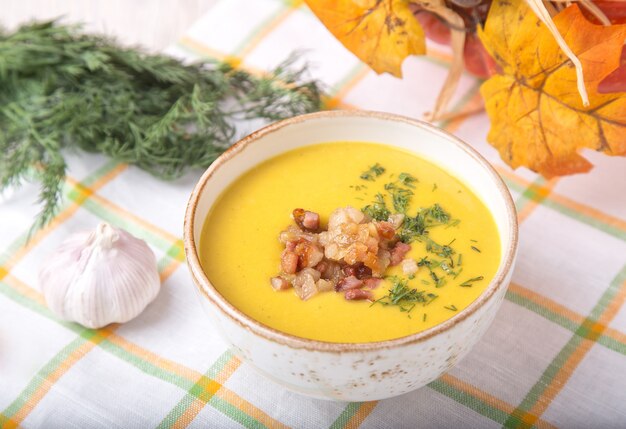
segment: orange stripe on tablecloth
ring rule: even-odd
[[[529,200],[520,212],[518,212],[518,222],[520,223],[526,220],[535,209],[547,198],[554,187],[558,182],[559,179],[555,178],[551,178],[543,187],[534,190],[540,195]]]
[[[581,324],[585,319],[585,317],[575,312],[551,299],[537,293],[516,283],[511,282],[509,286],[509,290],[537,304],[547,308],[552,312],[564,317],[577,324]]]
[[[570,199],[559,194],[551,193],[550,199],[564,206],[584,215],[594,218],[604,223],[615,227],[624,231],[626,231],[626,222],[620,219],[593,208]]]
[[[34,233],[28,242],[17,250],[5,263],[3,269],[9,271],[13,267],[33,248],[59,226],[73,215],[80,207],[84,199],[80,199],[80,202],[71,201],[66,208],[61,211],[43,228]],[[70,182],[66,180],[67,183],[71,183],[79,193],[86,194],[85,199],[99,189],[123,172],[127,168],[127,164],[120,164],[112,170],[101,177],[88,187],[85,186],[74,180]]]
[[[270,428],[286,428],[288,427],[276,420],[248,401],[242,398],[228,388],[223,385],[241,365],[241,361],[234,356],[226,364],[214,379],[218,386],[212,385],[207,393],[206,398],[194,398],[185,410],[174,423],[172,427],[181,429],[187,427],[201,411],[214,395],[227,402],[246,414]]]
[[[302,2],[297,3],[287,8],[268,23],[262,30],[257,33],[253,39],[246,44],[246,45],[238,54],[239,58],[244,58],[247,56],[266,39],[268,35],[272,33],[279,26],[292,14],[297,10],[300,3]]]
[[[341,105],[345,106],[347,105],[343,100],[350,91],[367,76],[369,75],[371,71],[369,67],[364,67],[358,72],[339,89],[336,94],[329,99],[325,103],[326,108],[331,109],[338,107]],[[355,106],[351,106],[352,108],[356,108]]]
[[[19,427],[19,425],[28,415],[47,393],[58,380],[77,362],[90,351],[106,338],[107,334],[103,333],[96,336],[89,341],[81,345],[64,360],[56,370],[47,377],[24,405],[12,417],[10,423],[4,428],[15,427]]]
[[[45,300],[43,295],[20,280],[16,277],[9,273],[3,279],[5,283],[9,285],[19,293],[24,296],[36,302],[41,305],[46,306]]]
[[[251,403],[245,400],[223,385],[222,388],[216,392],[216,396],[235,406],[239,409],[263,424],[269,428],[282,428],[286,429],[290,427],[274,419],[266,413],[255,406]]]
[[[206,45],[188,36],[184,36],[179,39],[179,43],[183,44],[197,52],[205,55],[212,58],[223,61],[230,56],[221,51],[217,50]],[[249,73],[258,74],[262,73],[261,69],[245,68],[251,72]]]
[[[439,378],[446,383],[463,392],[480,399],[498,409],[510,415],[514,411],[515,407],[499,398],[477,388],[471,384],[449,374],[445,374]],[[537,427],[544,428],[553,428],[555,427],[542,420],[538,419],[536,423]]]
[[[180,239],[167,231],[158,227],[138,216],[125,209],[124,209],[105,198],[97,194],[93,194],[90,199],[97,202],[99,205],[104,206],[109,210],[134,223],[141,226],[141,228],[149,232],[154,235],[156,235],[173,244],[179,241]],[[69,178],[66,180],[70,183],[76,183],[75,179]]]
[[[536,417],[542,415],[565,385],[594,344],[596,339],[603,333],[602,328],[597,325],[608,325],[616,315],[626,300],[626,282],[623,282],[619,291],[599,317],[596,324],[589,326],[593,334],[593,339],[584,338],[557,373],[551,380],[549,384],[529,412],[525,413],[522,417],[522,420],[530,425],[534,424]]]
[[[188,380],[193,381],[200,379],[204,375],[199,372],[183,365],[160,356],[148,350],[143,348],[119,335],[115,334],[113,330],[112,331],[108,338],[109,342],[119,347],[128,353],[137,357],[159,368]]]
[[[151,363],[169,371],[168,367],[175,368],[186,371],[193,371],[182,366],[158,357],[150,352],[135,345],[114,334],[119,325],[113,324],[105,328],[98,330],[96,334],[67,357],[61,364],[42,384],[29,399],[20,410],[19,409],[7,424],[9,425],[14,424],[16,428],[41,400],[58,380],[64,374],[88,352],[106,338],[110,341],[119,345],[123,344],[127,347],[132,348],[135,353],[140,356],[149,356],[154,359],[153,361],[147,360]],[[21,294],[38,303],[45,306],[45,300],[42,294],[17,278],[11,274],[7,274],[4,279],[5,283],[9,285]],[[160,362],[164,366],[159,366]],[[199,377],[202,374],[197,373]],[[191,380],[195,380],[192,376]]]
[[[356,413],[347,421],[343,427],[345,429],[354,429],[358,428],[371,413],[375,408],[379,401],[370,401],[368,402],[363,402],[360,406]]]
[[[453,133],[457,131],[460,127],[467,119],[470,115],[470,113],[464,115],[464,112],[475,112],[476,109],[484,104],[482,97],[479,91],[476,91],[476,94],[473,95],[467,104],[463,106],[461,110],[457,113],[455,117],[448,122],[443,128],[448,132]]]
[[[626,221],[610,215],[592,207],[575,201],[558,193],[550,192],[549,195],[549,199],[575,211],[582,214],[598,220],[605,224],[613,226],[626,232]],[[529,186],[534,190],[538,192],[542,191],[543,187],[532,183],[503,167],[494,165],[494,167],[499,174],[514,182],[515,182],[522,186]]]
[[[169,264],[162,269],[159,274],[160,276],[161,283],[165,282],[167,278],[169,278],[176,270],[182,263],[182,262],[176,259],[172,259]]]
[[[29,399],[27,403],[7,422],[5,427],[17,427],[22,420],[29,414],[61,376],[65,373],[89,351],[106,338],[111,343],[128,353],[163,370],[194,382],[206,377],[199,372],[176,362],[164,358],[127,340],[123,337],[114,333],[120,325],[115,324],[99,330],[95,336],[67,357],[60,367],[62,371],[56,370]],[[219,385],[215,393],[224,400],[270,427],[285,427],[281,423],[273,419],[267,414],[222,385],[224,384],[242,363],[236,358],[232,358],[217,375],[214,382]],[[42,295],[10,274],[5,279],[8,284],[19,292],[40,303],[45,305],[45,301]],[[185,413],[185,421],[191,422],[197,413],[199,413],[206,403],[195,399],[193,407],[196,411],[194,416],[192,411]]]
[[[578,325],[582,325],[585,320],[584,316],[560,304],[553,300],[513,282],[509,286],[510,291],[530,301],[548,309],[549,311],[565,318]],[[621,343],[626,344],[626,334],[598,322],[594,324],[593,329],[596,332],[601,332],[601,335],[611,338],[616,341]]]

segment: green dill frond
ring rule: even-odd
[[[41,182],[40,200],[43,208],[33,227],[42,227],[53,218],[60,202],[66,169],[62,151],[69,148],[102,153],[118,161],[135,165],[162,179],[175,179],[190,170],[206,168],[231,144],[236,135],[235,123],[252,118],[273,121],[321,109],[322,93],[320,83],[306,79],[306,67],[294,68],[295,55],[266,75],[256,76],[220,61],[208,60],[189,65],[168,56],[147,54],[133,48],[125,48],[104,37],[82,34],[78,26],[64,26],[52,21],[25,25],[12,34],[0,34],[0,153],[0,190],[31,178]]]

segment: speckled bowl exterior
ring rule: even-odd
[[[348,401],[372,401],[399,395],[424,386],[448,370],[467,354],[485,332],[495,317],[509,284],[517,250],[517,219],[513,203],[507,188],[492,167],[475,151],[462,141],[427,123],[386,113],[355,111],[330,111],[300,116],[270,125],[244,138],[226,152],[205,172],[192,193],[185,216],[184,239],[187,261],[201,301],[218,332],[233,348],[237,355],[274,381],[296,392],[318,398]],[[239,176],[265,160],[289,150],[312,144],[333,141],[376,142],[407,150],[444,168],[471,188],[489,208],[495,219],[500,235],[502,252],[498,271],[486,290],[472,303],[450,319],[425,331],[401,338],[371,343],[332,343],[301,338],[272,329],[245,315],[225,300],[213,286],[201,266],[198,254],[198,244],[204,220],[220,193]]]

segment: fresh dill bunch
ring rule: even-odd
[[[52,219],[60,203],[66,170],[64,149],[78,149],[102,153],[118,161],[135,165],[162,179],[174,179],[191,169],[206,168],[233,142],[236,121],[255,118],[267,120],[276,120],[321,109],[322,92],[318,82],[304,80],[307,67],[293,68],[294,56],[265,76],[256,76],[223,62],[208,60],[188,65],[168,56],[147,54],[135,48],[125,48],[104,37],[82,34],[79,27],[62,25],[52,21],[25,25],[12,34],[0,33],[0,189],[33,178],[41,182],[39,198],[43,206],[33,228],[42,227]]]

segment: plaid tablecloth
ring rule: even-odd
[[[70,154],[70,171],[65,190],[66,203],[53,222],[24,245],[27,232],[38,209],[34,204],[37,187],[30,184],[3,196],[0,211],[0,426],[105,428],[118,427],[378,427],[626,427],[626,171],[626,160],[589,154],[597,167],[590,174],[547,181],[525,170],[511,171],[485,141],[489,125],[485,114],[463,115],[439,124],[472,144],[494,164],[511,189],[519,212],[521,240],[518,263],[506,299],[491,329],[466,359],[446,375],[418,391],[380,402],[350,403],[318,401],[295,395],[262,377],[232,354],[207,322],[184,263],[181,235],[184,206],[199,172],[172,183],[161,182],[140,170],[93,155]],[[411,58],[404,64],[404,80],[373,74],[335,40],[301,2],[273,0],[220,0],[169,52],[190,60],[206,57],[227,58],[239,66],[258,71],[274,66],[295,49],[313,66],[313,74],[328,85],[330,106],[388,111],[419,118],[430,109],[446,74],[449,54],[444,47],[431,45],[429,58]],[[36,281],[41,261],[71,232],[93,228],[101,220],[117,225],[146,240],[157,254],[163,285],[159,296],[137,319],[123,325],[94,330],[58,320],[46,307]],[[453,105],[456,112],[471,112],[480,107],[479,81],[465,74]]]

